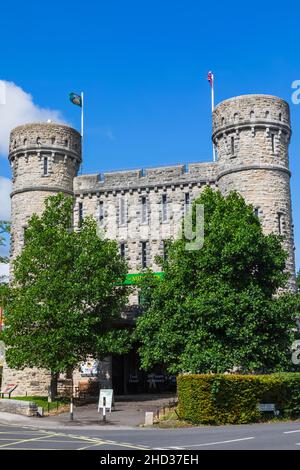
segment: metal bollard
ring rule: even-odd
[[[106,422],[106,397],[103,397],[103,422]]]

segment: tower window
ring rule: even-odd
[[[283,213],[279,212],[277,214],[278,230],[278,231],[281,236],[284,232],[284,220]]]
[[[120,245],[120,254],[122,258],[125,258],[125,242],[121,242]]]
[[[79,202],[78,207],[78,226],[80,227],[82,226],[83,218],[83,203],[81,202]]]
[[[146,196],[142,196],[141,201],[141,223],[147,223],[147,201]]]
[[[165,222],[168,220],[168,211],[167,196],[168,195],[164,194],[162,196],[162,221]]]
[[[126,223],[126,202],[124,198],[120,198],[119,201],[119,224],[121,225],[125,225]]]
[[[259,217],[259,209],[260,208],[256,207],[254,209],[254,215],[257,217]]]
[[[26,146],[27,146],[27,139],[25,138],[23,142],[23,145]]]
[[[190,195],[189,193],[185,193],[185,213],[187,213],[189,209],[190,201]]]
[[[40,146],[41,144],[41,139],[38,137],[36,140],[36,144]]]
[[[48,157],[44,157],[43,160],[43,173],[44,175],[48,175]]]
[[[104,205],[103,201],[100,201],[99,204],[99,222],[102,227],[104,223]]]
[[[254,119],[255,115],[254,111],[252,110],[250,113],[250,118],[251,120]]]
[[[141,255],[142,259],[141,260],[142,268],[146,268],[147,266],[147,242],[143,241],[141,244]]]
[[[231,138],[231,155],[234,156],[235,154],[235,140],[233,136]]]
[[[268,119],[269,117],[269,113],[270,115],[269,111],[266,111],[265,114],[265,118]]]
[[[163,260],[166,261],[167,261],[168,255],[168,245],[167,241],[164,240],[163,243]]]
[[[56,140],[55,137],[52,137],[51,140],[51,144],[54,145]]]
[[[273,132],[271,135],[271,141],[272,153],[275,153],[275,135]]]
[[[279,121],[283,120],[282,119],[282,113],[279,113]]]

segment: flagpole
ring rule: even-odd
[[[82,161],[83,163],[83,157],[84,139],[84,94],[85,93],[81,92],[81,129],[82,147]],[[81,164],[81,173],[82,175],[82,170],[83,164],[82,162]]]
[[[83,141],[84,133],[84,94],[85,93],[81,92],[81,133],[82,139]]]
[[[211,102],[212,114],[212,118],[213,120],[214,103],[214,74],[212,74],[211,92]],[[215,163],[216,159],[216,155],[214,143],[213,144],[213,160]]]

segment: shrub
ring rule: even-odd
[[[258,403],[275,403],[281,417],[290,418],[296,418],[300,416],[300,373],[283,373],[281,374],[259,375],[208,374],[190,375],[179,375],[177,379],[178,393],[178,412],[180,417],[194,423],[209,424],[242,424],[260,421],[275,415],[260,413]]]

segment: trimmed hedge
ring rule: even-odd
[[[178,413],[180,417],[196,424],[242,424],[260,421],[274,417],[273,413],[260,413],[258,403],[275,403],[277,409],[280,413],[279,417],[294,419],[300,417],[300,373],[277,373],[279,374],[261,375],[211,374],[194,374],[179,375],[177,379],[178,399]]]

